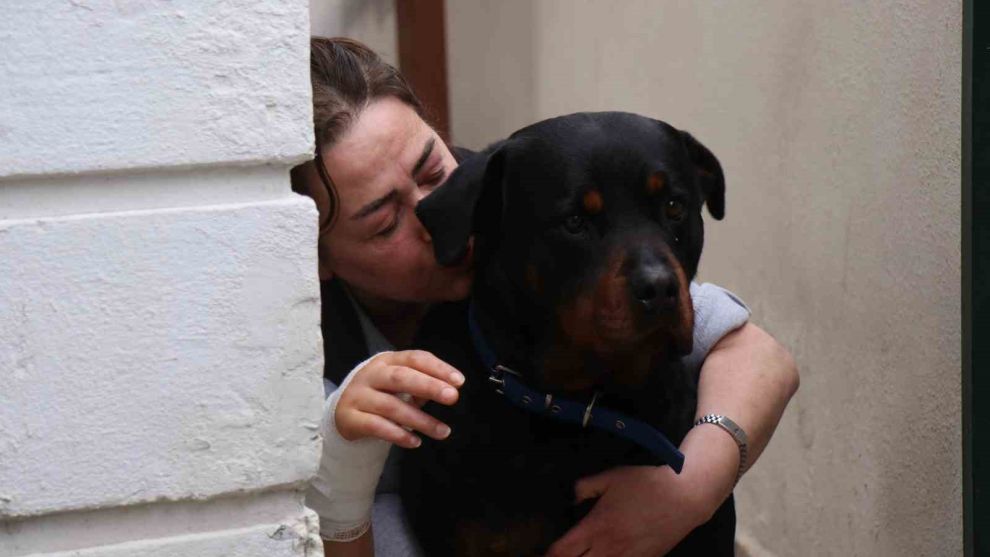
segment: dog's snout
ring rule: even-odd
[[[637,264],[630,274],[629,281],[632,295],[636,300],[647,312],[651,313],[677,307],[678,286],[676,276],[659,260]]]

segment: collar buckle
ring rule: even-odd
[[[514,375],[521,378],[521,374],[507,367],[497,363],[492,369],[488,378],[489,381],[498,385],[496,392],[504,395],[502,388],[505,384],[504,375],[507,373]]]

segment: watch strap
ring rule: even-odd
[[[745,431],[729,418],[719,414],[708,414],[698,419],[694,425],[711,424],[716,425],[730,434],[738,446],[740,458],[735,483],[737,483],[746,469],[748,462],[748,440]]]

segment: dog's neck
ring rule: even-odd
[[[504,274],[497,286],[485,280],[477,281],[472,298],[474,316],[481,333],[500,364],[519,372],[533,388],[565,393],[580,397],[601,390],[608,384],[607,391],[630,391],[641,388],[650,373],[666,363],[669,357],[660,342],[652,351],[637,351],[604,360],[592,354],[585,348],[574,346],[568,342],[554,321],[557,317],[548,308],[532,302],[515,287],[502,281]]]

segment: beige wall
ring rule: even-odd
[[[330,37],[345,36],[360,40],[378,53],[384,60],[393,65],[398,66],[395,0],[311,0],[309,5],[310,17],[310,30],[312,35]]]
[[[768,0],[759,2],[488,2],[464,0],[447,4],[454,139],[477,148],[535,119],[580,110],[622,109],[652,115],[693,132],[721,158],[728,178],[727,219],[710,225],[701,276],[737,291],[752,305],[754,320],[791,348],[801,367],[802,384],[765,455],[738,488],[741,535],[755,550],[780,555],[956,555],[962,552],[960,413],[960,163],[961,2]]]

